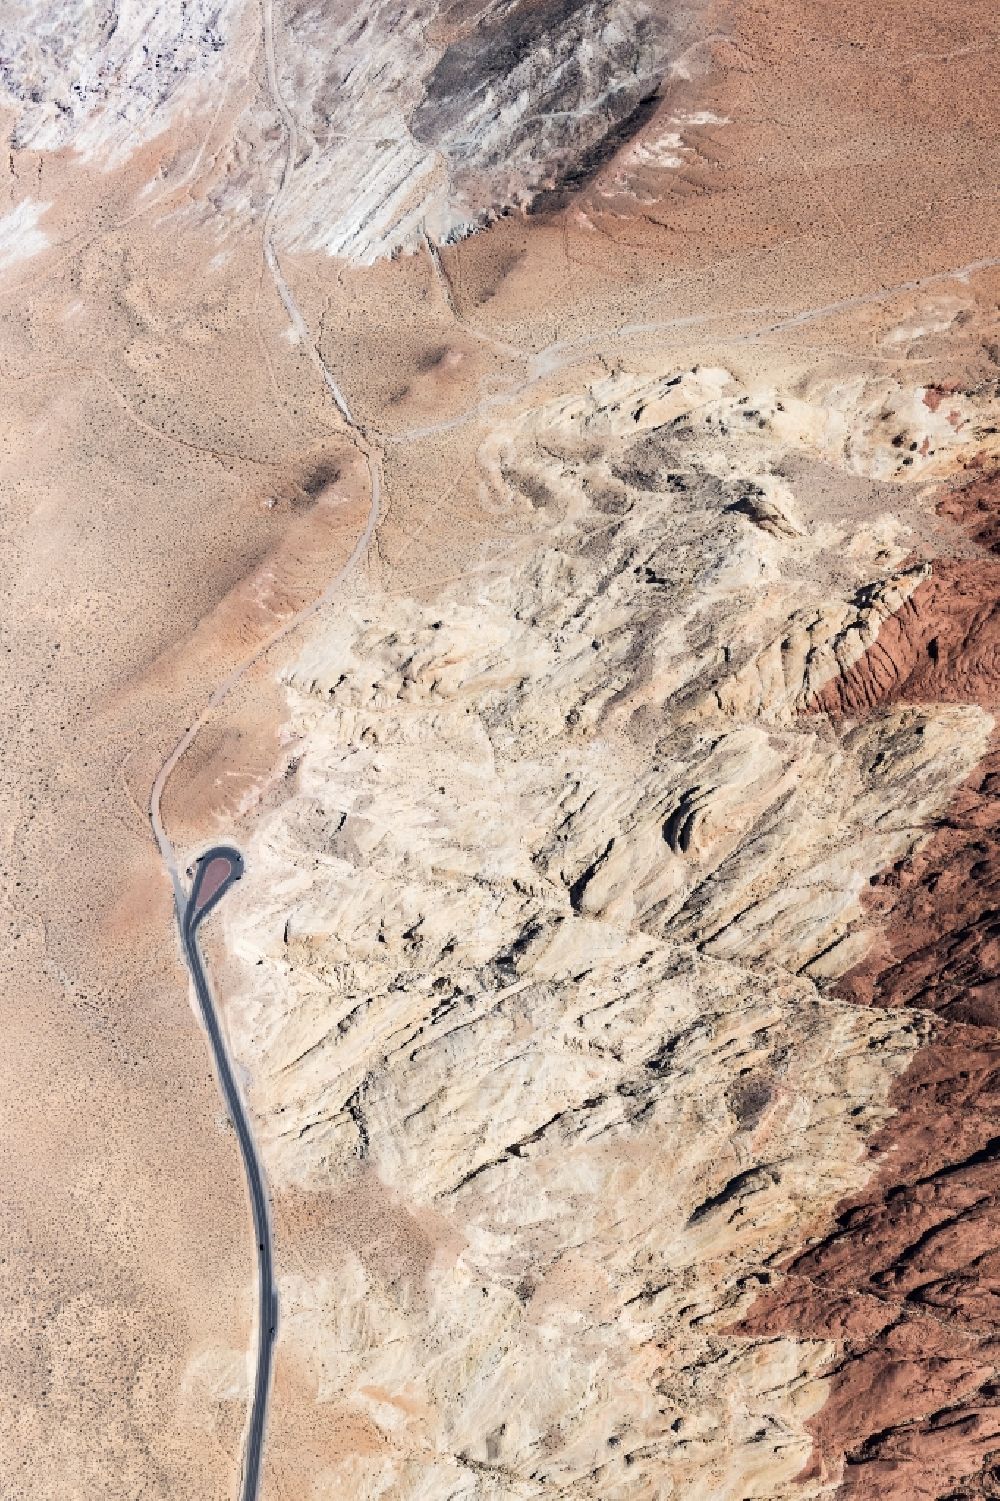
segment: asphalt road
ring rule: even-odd
[[[244,873],[244,861],[236,848],[221,846],[207,850],[199,859],[187,903],[179,914],[185,957],[195,985],[204,1024],[209,1037],[218,1081],[238,1139],[248,1187],[257,1247],[258,1273],[258,1337],[256,1370],[247,1431],[240,1501],[257,1501],[265,1424],[278,1316],[278,1302],[273,1270],[273,1248],[263,1174],[243,1102],[234,1076],[197,941],[198,928],[229,889]]]

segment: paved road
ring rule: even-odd
[[[258,1335],[256,1369],[248,1423],[240,1501],[257,1501],[266,1412],[277,1327],[278,1302],[273,1270],[273,1251],[267,1201],[262,1171],[244,1105],[232,1069],[198,945],[197,930],[233,883],[241,878],[245,866],[237,849],[220,845],[205,852],[198,861],[191,890],[184,906],[178,912],[186,960],[194,981],[201,1012],[210,1041],[217,1078],[239,1141],[251,1204],[258,1259]]]
[[[263,257],[296,336],[304,342],[311,360],[345,422],[347,432],[367,463],[370,482],[370,503],[365,525],[350,555],[318,598],[287,619],[214,689],[203,709],[186,729],[160,767],[151,790],[149,812],[154,836],[172,885],[185,956],[194,981],[220,1085],[239,1140],[251,1202],[258,1252],[259,1284],[258,1341],[255,1378],[239,1501],[256,1501],[277,1320],[277,1298],[273,1270],[273,1254],[263,1176],[245,1111],[234,1079],[196,939],[197,928],[232,883],[244,873],[240,852],[225,845],[209,850],[200,859],[190,894],[186,893],[171,840],[163,823],[161,801],[171,774],[208,721],[249,671],[336,597],[343,584],[366,555],[380,518],[381,478],[378,454],[354,417],[347,400],[309,331],[295,298],[284,277],[272,238],[283,195],[291,180],[296,160],[296,123],[280,92],[274,44],[274,0],[262,0],[263,34],[268,83],[285,131],[286,149],[281,182],[269,206],[264,225]]]

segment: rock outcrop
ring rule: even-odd
[[[995,739],[918,850],[875,875],[864,906],[872,934],[871,950],[840,982],[837,992],[866,1007],[900,1008],[932,1018],[930,1040],[893,1089],[894,1116],[871,1144],[879,1170],[864,1191],[839,1204],[834,1225],[787,1265],[781,1285],[755,1309],[745,1328],[842,1341],[829,1400],[814,1421],[816,1475],[836,1475],[846,1460],[842,1495],[853,1498],[985,1497],[997,1494],[1000,1402],[995,1376],[1000,1332],[994,1304],[1000,1204],[997,1189],[998,882],[1000,878],[1000,758]],[[816,697],[817,709],[870,724],[900,702],[972,702],[997,713],[998,563],[988,555],[966,560],[942,560],[887,623],[870,649]],[[939,510],[968,527],[975,539],[996,552],[1000,489],[994,472],[980,476],[944,499]]]
[[[836,1494],[982,1498],[999,1488],[994,1472],[993,1206],[995,650],[998,307],[996,69],[980,0],[867,8],[837,0],[372,0],[13,0],[4,6],[0,92],[7,146],[0,175],[0,669],[5,1197],[2,1500],[232,1501],[240,1484],[257,1301],[241,1164],[186,985],[168,872],[222,839],[246,852],[249,874],[204,928],[208,966],[266,1163],[282,1300],[259,1501],[507,1501],[555,1495],[599,1501],[783,1501]]]
[[[328,618],[287,675],[291,718],[286,781],[261,816],[226,939],[242,963],[229,1021],[247,1067],[275,1199],[285,1309],[276,1401],[308,1401],[338,1452],[314,1467],[275,1436],[279,1496],[315,1480],[358,1496],[540,1496],[555,1488],[593,1497],[789,1497],[829,1493],[827,1471],[805,1482],[844,1328],[732,1329],[779,1264],[872,1174],[867,1136],[892,1129],[892,1085],[929,1033],[920,1013],[858,1006],[828,988],[865,951],[865,895],[880,870],[909,858],[988,747],[993,716],[973,703],[902,704],[855,726],[815,715],[817,700],[862,671],[874,644],[929,586],[928,570],[886,547],[881,491],[857,484],[869,508],[844,567],[842,529],[813,510],[808,468],[790,485],[768,462],[790,451],[787,403],[715,369],[608,378],[494,425],[479,454],[485,497],[523,537],[515,563],[432,599],[374,591]],[[865,438],[834,451],[824,389],[804,392],[797,453],[819,473],[816,449],[856,471]],[[838,553],[845,589],[838,600],[823,589]],[[964,1342],[965,1368],[979,1371],[986,1354]]]
[[[294,181],[283,201],[276,237],[290,250],[320,250],[364,264],[433,238],[440,243],[464,234],[514,207],[555,206],[576,192],[658,113],[669,68],[706,7],[703,0],[667,5],[661,0],[488,0],[470,5],[377,3],[364,8],[321,0],[299,0],[274,9],[275,80],[282,97],[293,101],[298,147]],[[24,5],[10,18],[0,72],[0,99],[14,114],[13,146],[34,152],[70,148],[107,166],[123,164],[194,111],[220,111],[251,63],[260,24],[256,9],[233,0],[176,7],[148,0],[87,13],[82,35],[56,10]],[[225,144],[209,197],[212,209],[237,224],[248,213],[260,213],[281,167],[274,149],[274,108],[245,102],[238,140]]]

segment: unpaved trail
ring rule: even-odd
[[[343,391],[323,358],[281,269],[273,238],[282,198],[294,173],[297,139],[295,121],[281,94],[274,56],[274,0],[262,0],[262,25],[267,77],[273,104],[285,127],[286,149],[280,183],[265,216],[261,253],[295,334],[307,348],[313,364],[346,425],[348,434],[367,461],[371,496],[366,521],[350,555],[319,597],[292,616],[215,687],[200,713],[180,737],[160,767],[150,793],[149,816],[159,852],[173,888],[175,910],[184,956],[199,1002],[220,1089],[237,1131],[254,1224],[258,1285],[253,1384],[244,1435],[239,1501],[257,1501],[277,1318],[277,1296],[273,1270],[273,1246],[263,1168],[246,1109],[239,1092],[225,1040],[195,939],[198,883],[205,866],[200,863],[190,897],[184,888],[173,845],[163,822],[162,798],[172,773],[215,712],[249,671],[331,600],[368,551],[380,516],[381,484],[379,457],[354,417]],[[240,852],[228,847],[221,852],[231,860],[233,872],[243,872]]]
[[[897,296],[954,281],[967,282],[974,274],[1000,266],[1000,257],[992,257],[832,302],[808,307],[783,316],[773,317],[776,309],[762,304],[718,312],[693,313],[665,320],[631,322],[574,339],[554,341],[533,353],[527,350],[517,351],[527,363],[528,372],[524,380],[490,395],[462,411],[440,421],[384,435],[383,443],[396,445],[420,440],[459,428],[489,412],[505,408],[555,374],[569,367],[584,354],[624,338],[638,338],[651,334],[675,334],[743,318],[766,318],[765,322],[742,333],[712,332],[711,339],[717,345],[751,344],[861,307],[877,305]],[[679,342],[686,345],[689,341],[682,337]]]
[[[151,789],[149,816],[163,864],[170,878],[186,960],[202,1007],[211,1009],[207,981],[184,928],[192,910],[162,816],[162,799],[171,775],[217,709],[255,666],[330,602],[367,553],[379,521],[381,502],[380,458],[367,429],[355,417],[347,397],[326,361],[284,276],[273,239],[282,204],[294,176],[298,138],[295,117],[282,95],[275,50],[275,0],[261,0],[262,36],[268,90],[285,132],[285,151],[280,180],[264,216],[261,255],[295,336],[303,347],[345,425],[345,433],[365,457],[370,481],[370,502],[366,522],[347,561],[330,580],[322,594],[283,623],[218,684],[161,765]],[[474,419],[510,405],[589,352],[620,339],[654,334],[678,336],[683,343],[694,329],[712,330],[725,320],[750,319],[757,325],[741,333],[712,334],[715,342],[740,344],[753,342],[898,295],[957,280],[1000,265],[999,256],[829,303],[789,312],[766,306],[747,307],[724,313],[706,311],[653,322],[633,322],[569,340],[558,340],[532,354],[465,323],[455,305],[450,282],[436,247],[425,236],[425,247],[451,315],[474,337],[527,364],[526,377],[447,419],[391,435],[370,434],[384,443],[405,444],[462,427]],[[239,1104],[246,1127],[243,1165],[256,1164],[258,1194],[254,1196],[254,1169],[246,1169],[257,1231],[257,1261],[260,1292],[255,1340],[257,1351],[253,1392],[247,1415],[240,1501],[257,1501],[273,1343],[264,1327],[265,1292],[273,1298],[273,1257],[260,1162],[243,1103]],[[211,1039],[219,1079],[233,1077],[222,1033],[217,1024]]]
[[[163,793],[171,774],[211,716],[245,675],[277,646],[330,601],[367,551],[379,520],[381,499],[381,476],[378,456],[358,423],[334,375],[320,353],[296,301],[282,273],[273,242],[274,228],[283,196],[293,175],[297,136],[294,119],[283,99],[278,84],[274,50],[274,0],[262,0],[263,34],[269,89],[286,131],[286,151],[281,180],[265,217],[262,246],[263,257],[294,331],[307,348],[312,362],[345,422],[349,434],[367,461],[370,485],[370,502],[366,523],[347,562],[330,581],[323,593],[284,623],[214,689],[201,712],[177,742],[161,766],[152,787],[149,813],[156,841],[173,885],[176,900],[186,901],[180,882],[175,851],[164,827],[161,808]]]

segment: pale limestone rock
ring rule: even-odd
[[[631,0],[595,0],[547,9],[488,0],[461,9],[427,0],[405,9],[389,0],[358,7],[338,0],[273,0],[274,78],[284,106],[250,81],[264,71],[262,14],[256,0],[110,0],[99,6],[70,0],[44,6],[13,0],[6,8],[0,99],[14,117],[13,145],[36,151],[72,149],[103,167],[121,166],[152,141],[196,119],[202,137],[228,98],[240,127],[206,193],[212,209],[231,218],[260,213],[270,190],[263,181],[280,173],[276,127],[286,111],[296,131],[295,172],[286,186],[274,231],[278,245],[293,251],[323,251],[366,265],[402,249],[414,252],[429,236],[439,242],[463,236],[507,208],[525,206],[618,142],[615,131],[654,103],[660,79],[704,0],[662,8]]]
[[[45,230],[38,224],[51,204],[26,197],[19,201],[11,210],[0,216],[0,270],[39,253],[47,247],[49,240]]]
[[[201,1351],[191,1359],[186,1370],[182,1387],[182,1398],[194,1410],[208,1408],[212,1402],[245,1402],[251,1385],[251,1375],[248,1371],[248,1356],[246,1350],[209,1348]]]
[[[795,525],[763,527],[732,504],[752,474],[766,478],[777,450],[759,425],[733,430],[746,393],[725,370],[611,378],[496,426],[481,453],[484,481],[526,528],[526,547],[505,576],[447,589],[433,602],[377,593],[328,615],[288,676],[295,778],[259,821],[227,931],[247,979],[230,1011],[276,1199],[333,1204],[333,1227],[324,1255],[282,1278],[283,1340],[309,1372],[317,1405],[375,1425],[378,1451],[346,1453],[317,1480],[318,1494],[434,1500],[558,1495],[650,1501],[818,1496],[824,1487],[795,1481],[810,1451],[805,1423],[822,1401],[825,1344],[741,1341],[726,1331],[767,1273],[865,1173],[864,1135],[887,1115],[886,1092],[923,1034],[914,1018],[842,1006],[821,988],[859,952],[859,895],[870,875],[907,851],[984,749],[990,718],[969,707],[901,708],[839,735],[804,712],[820,684],[849,666],[924,575],[900,569],[879,514],[853,532],[848,592],[831,600],[815,584],[844,538],[786,479],[763,490]],[[391,1257],[371,1230],[378,1212],[410,1227]],[[693,425],[714,404],[729,403],[702,435]]]
[[[180,6],[167,0],[110,0],[100,6],[80,0],[41,6],[32,0],[9,0],[4,11],[4,61],[0,98],[15,115],[13,147],[55,152],[68,146],[106,166],[120,164],[188,112],[210,114],[226,81],[235,72],[238,59],[232,55],[246,24],[241,0],[192,0]]]

